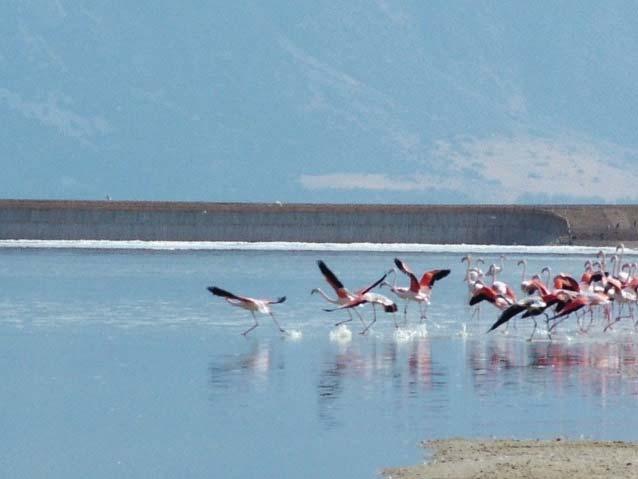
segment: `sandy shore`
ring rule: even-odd
[[[523,478],[527,479],[626,478],[638,478],[638,443],[568,440],[479,440],[450,439],[427,442],[423,446],[435,450],[432,460],[427,464],[410,467],[385,469],[382,476],[387,479],[423,479],[427,478],[484,479]]]

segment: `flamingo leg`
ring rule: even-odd
[[[532,333],[528,339],[528,341],[530,341],[531,342],[535,334],[537,327],[537,321],[535,317],[532,317],[532,319],[534,323],[534,327]]]
[[[543,313],[545,317],[546,327],[547,335],[548,339],[552,340],[551,335],[551,331],[549,327],[549,321],[550,321],[549,317],[547,313]]]
[[[350,309],[346,309],[347,312],[349,316],[349,318],[335,323],[335,326],[339,326],[345,323],[349,322],[353,320],[353,317],[351,312]]]
[[[258,325],[258,322],[256,317],[253,311],[251,311],[251,314],[254,320],[254,325],[250,327],[250,328],[243,332],[241,334],[245,336],[250,332],[255,329]]]
[[[592,307],[591,306],[589,307],[590,319],[589,324],[583,332],[587,333],[589,329],[592,325],[594,321],[594,312]]]
[[[576,320],[577,326],[579,329],[580,331],[583,328],[581,320],[582,316],[581,317],[580,311],[576,313]]]
[[[420,317],[420,322],[424,322],[423,321],[428,319],[427,316],[427,306],[425,303],[421,303],[419,304],[421,316]]]
[[[556,320],[548,330],[548,333],[551,333],[555,328],[569,317],[569,315],[567,315]]]
[[[359,318],[361,322],[364,327],[366,326],[366,324],[361,314],[355,309],[354,312]]]
[[[281,333],[285,333],[286,331],[286,330],[282,328],[276,319],[272,312],[270,313],[269,313],[272,319],[278,328]]]
[[[377,320],[376,315],[376,311],[374,303],[372,304],[373,310],[373,320],[359,333],[363,335],[366,334],[369,329],[376,321]]]
[[[480,304],[474,307],[472,311],[472,319],[476,318],[477,321],[480,321]]]
[[[619,322],[621,319],[633,317],[631,316],[617,316],[614,320],[609,322],[607,326],[604,328],[603,332],[605,332],[609,329],[613,329],[612,326],[613,325]]]

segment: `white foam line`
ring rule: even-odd
[[[315,243],[293,242],[254,242],[148,241],[131,240],[123,241],[101,240],[0,240],[0,248],[80,249],[131,250],[163,250],[168,251],[231,250],[278,251],[312,251],[413,252],[436,253],[508,253],[574,255],[593,255],[601,249],[606,252],[614,252],[615,248],[609,247],[495,245],[457,244],[453,245],[437,244],[373,243]],[[638,254],[638,250],[626,249],[624,254]]]

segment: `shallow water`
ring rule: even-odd
[[[348,328],[335,330],[331,323],[347,317],[343,312],[322,312],[327,303],[308,293],[315,286],[329,290],[314,262],[322,257],[348,287],[364,286],[392,266],[392,251],[281,251],[30,249],[0,248],[0,352],[3,449],[0,453],[0,469],[5,477],[349,477],[373,477],[382,467],[420,462],[420,440],[456,436],[546,438],[558,436],[638,440],[638,338],[628,320],[604,335],[598,322],[583,336],[571,319],[560,327],[552,343],[541,333],[529,343],[530,325],[522,321],[506,332],[484,333],[498,314],[486,306],[475,320],[464,304],[467,296],[459,253],[405,252],[399,254],[415,268],[452,267],[452,274],[436,284],[425,327],[419,324],[414,304],[408,312],[408,325],[396,332],[391,317],[381,312],[369,335],[361,337],[356,319]],[[288,296],[285,303],[274,308],[280,322],[296,334],[281,337],[266,316],[246,339],[239,333],[251,325],[250,315],[210,295],[204,287],[215,284],[236,293],[267,297]],[[585,254],[536,254],[529,257],[530,272],[550,263],[554,271],[581,272]],[[523,252],[509,251],[503,279],[517,286],[521,272],[514,267]],[[496,250],[486,250],[486,261],[497,261]],[[368,320],[372,312],[361,310]]]

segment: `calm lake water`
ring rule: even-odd
[[[638,440],[638,338],[629,322],[604,335],[597,324],[587,336],[578,333],[573,320],[565,322],[551,343],[541,334],[535,342],[525,341],[531,330],[523,320],[507,332],[484,333],[498,314],[490,307],[482,307],[480,320],[470,318],[460,253],[419,253],[307,251],[141,251],[2,248],[0,252],[0,427],[4,439],[0,459],[2,477],[92,478],[135,477],[244,477],[373,478],[384,467],[422,462],[421,440],[457,436],[534,438],[569,437]],[[324,313],[325,302],[309,293],[314,286],[329,290],[315,262],[323,258],[348,287],[356,288],[371,282],[392,266],[393,257],[402,256],[416,271],[447,266],[453,273],[436,284],[426,327],[419,326],[416,308],[412,304],[407,326],[396,333],[390,316],[382,313],[368,336],[359,336],[360,323],[336,334],[332,323],[347,316],[342,312]],[[275,306],[275,315],[293,334],[281,337],[267,316],[247,338],[239,334],[253,323],[248,312],[231,307],[205,290],[215,284],[236,293],[264,297],[288,296],[286,303]],[[530,272],[550,264],[554,271],[581,273],[586,254],[528,256]],[[515,267],[523,253],[509,253],[503,278],[518,287],[521,271]],[[487,262],[496,262],[499,254],[485,252]]]

